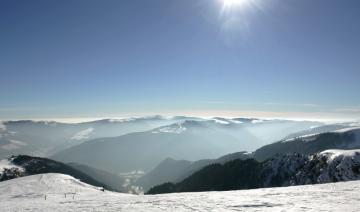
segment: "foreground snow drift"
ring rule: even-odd
[[[246,211],[307,211],[311,210],[318,211],[360,211],[360,199],[358,193],[360,186],[360,181],[357,181],[309,186],[288,187],[222,192],[187,193],[147,196],[138,196],[127,194],[123,194],[105,191],[104,193],[98,188],[82,183],[75,179],[69,176],[60,174],[46,174],[42,175],[35,175],[2,182],[0,184],[0,205],[1,211],[77,211],[195,211],[237,211],[241,210]]]

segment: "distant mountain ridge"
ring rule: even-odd
[[[0,159],[9,157],[12,155],[17,155],[21,154],[45,157],[52,155],[60,151],[87,141],[93,139],[104,137],[110,137],[119,136],[130,133],[150,130],[154,128],[174,123],[183,120],[192,120],[197,118],[189,117],[173,117],[169,118],[160,116],[151,116],[149,117],[128,118],[120,119],[106,119],[88,122],[78,123],[62,123],[51,121],[33,121],[29,120],[17,121],[10,121],[0,122]]]

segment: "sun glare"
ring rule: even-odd
[[[222,9],[221,11],[222,15],[237,12],[244,11],[255,5],[258,5],[257,0],[218,0],[220,1],[222,5]]]
[[[226,8],[231,8],[244,6],[249,0],[223,0],[223,7]]]

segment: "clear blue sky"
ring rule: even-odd
[[[265,0],[243,0],[243,4],[224,8],[222,0],[12,0],[0,0],[0,119],[35,119],[124,116],[129,115],[156,114],[246,116],[262,116],[310,118],[360,118],[360,0]]]

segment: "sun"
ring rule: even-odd
[[[250,0],[222,0],[223,2],[223,7],[225,8],[229,8],[240,7],[245,6],[248,2]]]
[[[231,13],[238,12],[246,10],[250,7],[254,6],[257,0],[219,0],[221,3],[222,4],[222,8],[221,12],[222,14],[226,14]]]

